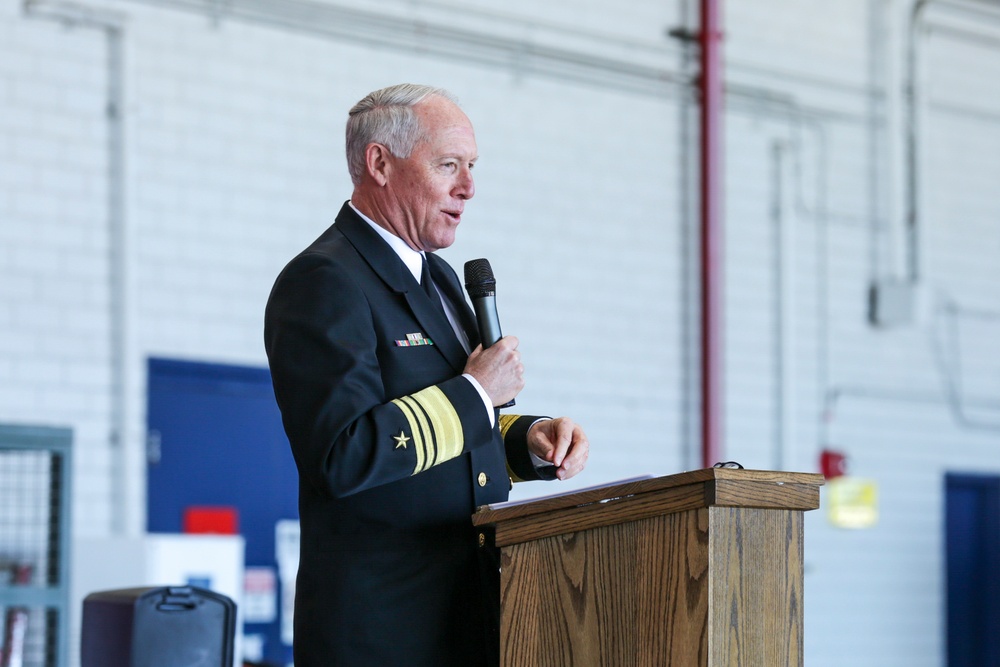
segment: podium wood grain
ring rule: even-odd
[[[818,507],[819,475],[712,469],[637,482],[519,505],[483,509],[473,518],[477,525],[493,525],[501,552],[501,664],[506,667],[763,666],[802,665],[802,598],[803,510]]]

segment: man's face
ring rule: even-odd
[[[442,97],[432,96],[414,106],[423,134],[407,159],[390,157],[386,196],[390,199],[386,217],[396,234],[417,250],[434,251],[451,246],[467,200],[473,197],[475,190],[471,171],[479,155],[471,122],[457,106]]]

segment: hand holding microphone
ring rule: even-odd
[[[496,283],[490,263],[486,258],[467,261],[464,268],[466,286],[476,315],[482,346],[471,354],[465,371],[474,376],[490,397],[496,407],[508,407],[514,405],[514,398],[524,386],[523,369],[517,349],[518,341],[514,336],[503,338],[496,309],[495,298]]]

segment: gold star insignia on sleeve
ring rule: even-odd
[[[403,448],[405,449],[410,438],[404,435],[406,434],[401,429],[400,436],[392,436],[396,441],[395,449]]]

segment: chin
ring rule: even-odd
[[[455,242],[456,236],[452,231],[452,233],[432,239],[428,245],[433,248],[433,251],[444,249],[450,247]]]

